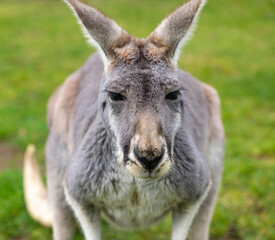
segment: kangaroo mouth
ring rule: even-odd
[[[128,159],[125,164],[125,167],[133,176],[138,177],[144,179],[155,179],[160,178],[167,174],[169,171],[171,167],[172,163],[168,156],[167,151],[166,151],[159,163],[158,163],[156,167],[152,168],[148,167],[148,165],[143,164],[136,158],[134,153],[132,152],[129,154]]]

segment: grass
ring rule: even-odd
[[[275,240],[275,193],[275,77],[275,36],[274,32],[275,8],[275,0],[260,1],[256,0],[218,0],[210,0],[202,13],[199,26],[192,41],[184,48],[179,65],[196,77],[214,86],[218,91],[222,100],[223,119],[227,136],[224,178],[211,229],[211,239],[242,240]],[[52,92],[69,74],[83,64],[88,57],[94,50],[87,46],[70,11],[61,1],[47,0],[10,1],[1,0],[0,8],[0,141],[14,146],[23,151],[29,142],[35,143],[39,150],[38,154],[42,169],[44,169],[43,154],[45,140],[47,136],[46,117],[46,102]],[[51,239],[51,230],[43,228],[29,217],[24,206],[22,187],[22,171],[16,167],[0,171],[0,240],[14,239]],[[114,19],[130,33],[137,37],[146,37],[166,15],[183,2],[179,0],[131,0],[93,0],[92,5],[103,11]],[[123,232],[115,229],[103,221],[103,239],[127,239],[132,240],[147,239],[168,239],[171,231],[171,221],[168,217],[158,225],[143,231]],[[75,239],[83,239],[79,231]]]

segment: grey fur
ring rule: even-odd
[[[99,54],[92,55],[85,64],[57,90],[50,100],[48,120],[50,131],[46,149],[47,167],[47,177],[50,203],[53,213],[53,231],[55,240],[72,240],[76,214],[87,240],[100,240],[100,225],[99,220],[100,212],[115,225],[124,228],[142,228],[155,223],[169,212],[173,210],[173,240],[184,240],[189,229],[192,240],[208,240],[209,227],[222,173],[224,145],[223,127],[220,118],[218,97],[212,88],[204,85],[183,70],[175,70],[167,56],[154,58],[148,48],[152,42],[133,40],[127,45],[132,53],[131,57],[124,53],[119,55],[121,47],[112,46],[116,55],[108,71],[104,70]],[[129,161],[132,143],[138,122],[146,112],[154,116],[151,124],[159,128],[159,134],[165,141],[164,145],[168,155],[169,170],[161,177],[157,172],[147,175],[147,179],[142,179],[133,175],[125,168]],[[122,93],[127,99],[122,102],[111,102],[108,92]],[[167,94],[177,90],[181,93],[178,100],[172,101],[166,99]],[[89,16],[84,13],[78,16],[89,29]],[[102,48],[102,41],[106,36],[94,37]],[[197,5],[198,1],[192,0],[187,7],[193,2]]]

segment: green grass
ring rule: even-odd
[[[275,239],[275,121],[275,36],[274,32],[275,12],[275,0],[260,0],[210,0],[201,15],[198,28],[193,39],[183,50],[179,65],[196,77],[216,87],[222,100],[223,119],[227,136],[225,169],[222,187],[212,224],[211,233],[211,240],[270,240]],[[13,145],[23,151],[28,143],[32,142],[37,145],[41,168],[44,169],[43,154],[45,140],[47,136],[46,117],[46,106],[47,100],[56,87],[73,71],[83,64],[88,57],[94,50],[87,46],[70,11],[61,1],[39,0],[18,1],[1,0],[0,8],[0,141]],[[12,168],[0,171],[0,240],[15,239],[51,239],[51,230],[43,228],[29,217],[24,206],[22,187],[22,171]],[[113,18],[130,33],[137,37],[146,37],[166,15],[183,2],[179,0],[93,0],[91,4]],[[171,221],[168,217],[158,225],[143,231],[123,232],[115,229],[103,221],[103,239],[122,240],[120,239],[139,240],[168,239],[171,231]],[[83,239],[79,231],[75,239]]]

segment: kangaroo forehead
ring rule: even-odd
[[[143,89],[145,88],[149,90],[157,88],[161,90],[172,89],[178,90],[181,86],[181,85],[177,78],[177,75],[174,73],[163,72],[163,71],[159,72],[151,69],[135,69],[125,70],[121,69],[109,75],[106,82],[105,87],[108,90],[117,90],[122,91],[120,90],[139,89]]]
[[[114,50],[115,52],[112,65],[115,66],[126,64],[134,64],[138,65],[143,68],[146,68],[148,64],[152,63],[157,64],[155,63],[167,64],[165,65],[170,64],[170,62],[165,56],[163,48],[159,46],[156,46],[153,42],[148,39],[138,39],[130,36],[124,36],[127,37],[121,40],[125,43],[121,48],[117,48]]]

